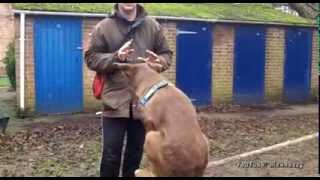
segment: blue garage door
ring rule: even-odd
[[[287,28],[286,31],[285,67],[284,86],[284,100],[288,102],[303,102],[309,99],[310,92],[311,65],[312,53],[312,32],[310,29],[292,28]]]
[[[209,105],[211,104],[211,81],[212,59],[212,25],[207,23],[193,22],[180,22],[177,27],[177,53],[176,82],[178,87],[192,100],[194,104],[198,106]]]
[[[81,19],[69,17],[36,17],[34,23],[34,43],[35,67],[36,111],[39,113],[51,114],[52,113],[69,113],[82,111],[82,52],[81,48],[82,44],[81,27]]]
[[[264,87],[265,47],[265,28],[262,26],[240,25],[235,28],[234,67],[234,82],[233,91],[234,99],[235,103],[242,104],[258,104],[263,102],[264,96]]]

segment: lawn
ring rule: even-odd
[[[289,15],[273,8],[271,6],[255,3],[243,3],[239,4],[227,3],[143,3],[150,15],[161,16],[187,17],[208,19],[231,20],[246,20],[251,21],[274,22],[293,24],[314,24],[317,22],[295,16]],[[99,13],[111,13],[114,3],[14,3],[14,9],[27,10],[57,11],[74,12]]]
[[[10,85],[9,78],[7,77],[0,77],[0,87],[9,87]]]

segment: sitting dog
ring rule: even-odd
[[[193,176],[203,176],[206,167],[208,162],[208,141],[202,132],[198,123],[196,110],[187,96],[180,90],[173,85],[167,82],[164,77],[152,69],[145,63],[134,64],[124,63],[115,63],[115,67],[123,71],[125,75],[129,77],[130,81],[129,85],[135,98],[134,102],[136,113],[143,122],[146,130],[146,134],[144,147],[150,166],[150,170],[142,169],[135,170],[135,176],[178,176],[182,177]]]

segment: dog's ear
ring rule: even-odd
[[[118,63],[113,63],[114,68],[124,70],[130,70],[133,66],[133,64],[125,63],[120,63],[116,62]]]

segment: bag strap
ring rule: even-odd
[[[121,46],[116,49],[120,49],[123,45],[125,43],[131,39],[136,29],[144,22],[145,18],[140,18],[142,19],[139,19],[133,23],[133,24],[129,26],[128,31],[124,37],[125,38],[121,41],[120,45]],[[117,18],[111,15],[106,16],[109,18],[115,18],[113,19]]]
[[[134,35],[136,29],[144,22],[145,18],[140,18],[142,19],[139,19],[136,21],[131,25],[130,25],[126,34],[120,44],[120,47],[116,49],[122,48],[121,47],[123,46],[123,44],[130,40],[133,36],[133,33]],[[110,18],[115,18],[117,17],[110,16]]]

